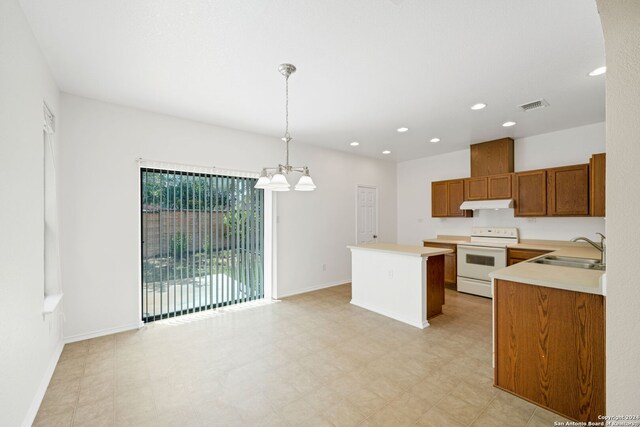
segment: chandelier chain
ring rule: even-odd
[[[288,114],[289,96],[288,84],[289,76],[286,76],[286,82],[285,86],[286,86],[285,92],[286,94],[285,111],[286,125],[285,134],[285,138],[290,138],[288,130],[289,124]]]

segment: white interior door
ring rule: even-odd
[[[357,244],[375,243],[377,237],[377,190],[375,187],[361,186],[357,186]]]

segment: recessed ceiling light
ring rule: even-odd
[[[473,110],[479,110],[484,109],[487,105],[483,103],[478,103],[471,106],[472,111]]]
[[[353,146],[358,146],[359,144],[359,142],[353,141],[355,142],[351,142],[350,145]]]
[[[386,150],[382,152],[382,154],[386,154],[384,155],[389,154],[392,152],[388,150]]]
[[[438,138],[433,138],[429,141],[432,143],[435,143],[440,142],[440,139]]]
[[[598,76],[606,73],[606,66],[602,66],[602,67],[597,68],[589,73],[588,75],[593,77],[594,76]]]
[[[406,127],[401,127],[397,129],[397,132],[404,133],[402,132],[407,132],[409,129]]]
[[[516,122],[512,121],[507,121],[502,124],[503,127],[510,127],[516,125]]]

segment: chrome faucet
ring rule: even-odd
[[[606,237],[601,233],[597,233],[601,238],[600,243],[596,243],[589,239],[585,237],[578,237],[571,239],[572,242],[583,241],[588,243],[601,252],[601,263],[604,267],[606,264],[606,241],[605,243]]]

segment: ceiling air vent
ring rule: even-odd
[[[549,103],[544,99],[541,99],[534,101],[523,104],[518,107],[523,111],[529,111],[542,108],[549,106]]]

